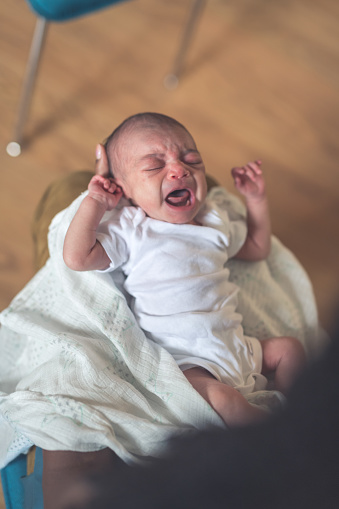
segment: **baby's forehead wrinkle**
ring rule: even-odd
[[[143,162],[144,160],[157,158],[161,159],[165,158],[166,154],[167,153],[162,151],[158,150],[160,151],[153,151],[149,153],[147,153],[139,157],[138,160],[139,162]],[[198,150],[196,149],[186,148],[188,149],[181,150],[180,147],[175,147],[179,149],[174,151],[180,155],[181,155],[185,156],[186,154],[193,153],[199,154]]]
[[[150,158],[154,158],[163,157],[166,155],[162,152],[156,152],[152,153],[149,153],[142,156],[140,158],[141,161]]]
[[[195,153],[199,154],[194,139],[190,133],[180,126],[162,126],[146,123],[138,123],[126,126],[124,130],[116,137],[115,142],[112,147],[112,156],[115,161],[115,167],[127,169],[148,159],[157,158],[164,159],[169,155],[177,157],[182,157],[189,153]]]

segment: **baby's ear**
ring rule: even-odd
[[[121,180],[122,179],[116,178],[111,178],[111,179],[116,185],[117,186],[121,189],[123,197],[127,198],[124,192],[124,188],[123,183]]]

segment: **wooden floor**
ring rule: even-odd
[[[10,158],[5,150],[14,126],[21,84],[36,18],[24,0],[1,0],[0,5],[0,97],[1,105],[0,142],[0,230],[1,240],[0,263],[0,308],[4,309],[33,274],[30,222],[35,207],[46,186],[56,178],[76,170],[93,168],[95,144],[104,138],[126,116],[139,111],[160,111],[177,118],[190,129],[203,155],[208,171],[227,187],[232,186],[229,169],[255,158],[262,159],[269,193],[274,232],[297,256],[308,272],[313,283],[321,320],[326,328],[331,327],[338,297],[339,265],[339,169],[339,3],[335,0],[273,0],[208,0],[186,60],[179,86],[171,91],[164,88],[162,80],[171,67],[192,0],[138,0],[127,2],[79,20],[50,26],[26,133],[26,148],[19,158]]]

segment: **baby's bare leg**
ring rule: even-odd
[[[274,379],[275,383],[275,388],[284,394],[287,393],[298,375],[306,365],[306,357],[304,349],[301,343],[296,338],[290,337],[276,337],[261,341],[263,352],[263,365],[262,374],[267,375],[270,373],[275,373]]]
[[[267,416],[267,412],[250,404],[236,389],[221,382],[214,378],[209,372],[202,368],[196,367],[183,371],[188,380],[195,389],[211,406],[220,416],[229,427],[242,426],[263,420]]]

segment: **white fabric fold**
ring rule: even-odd
[[[161,454],[168,438],[173,435],[203,429],[209,426],[224,426],[220,418],[190,385],[170,354],[146,338],[136,323],[120,288],[121,274],[89,272],[73,272],[65,266],[62,256],[63,241],[69,224],[85,195],[81,195],[71,206],[57,215],[52,222],[49,234],[50,259],[45,265],[0,315],[0,468],[34,444],[48,450],[92,451],[107,447],[115,451],[125,462],[135,462],[144,457]],[[231,278],[241,289],[239,296],[239,311],[244,317],[243,323],[245,334],[263,339],[275,335],[292,335],[298,337],[310,355],[314,355],[321,346],[322,339],[313,292],[308,276],[293,255],[277,239],[272,238],[272,252],[266,262],[248,263],[233,260],[229,262]],[[224,189],[212,190],[220,201],[243,213],[241,203]]]

